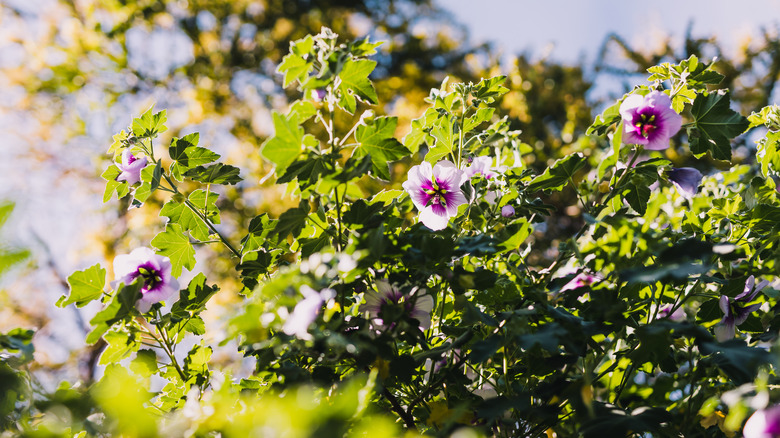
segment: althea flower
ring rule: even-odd
[[[115,256],[113,263],[114,274],[117,281],[128,285],[139,279],[142,283],[141,292],[142,296],[135,304],[137,309],[142,313],[148,312],[152,304],[167,300],[178,300],[179,285],[177,280],[171,276],[171,263],[168,257],[158,255],[149,248],[142,247],[134,250],[129,254]]]
[[[719,304],[724,316],[720,322],[714,329],[715,335],[718,341],[722,342],[735,337],[736,327],[746,321],[749,315],[760,307],[760,303],[747,306],[745,305],[753,300],[757,294],[770,283],[765,280],[756,285],[754,276],[751,275],[747,280],[742,293],[733,298],[729,297],[725,295],[721,296]]]
[[[409,171],[407,181],[403,183],[403,187],[409,194],[414,204],[420,212],[419,220],[426,226],[433,230],[440,230],[446,228],[450,217],[456,216],[459,205],[467,203],[467,199],[460,188],[464,178],[464,172],[458,169],[452,162],[444,160],[432,167],[430,163],[425,162],[413,167]]]
[[[498,175],[502,169],[498,168],[492,166],[493,160],[490,156],[480,156],[473,159],[468,167],[464,171],[467,177],[471,178],[477,175],[481,175],[486,179],[491,179]]]
[[[684,167],[682,168],[674,168],[669,171],[667,176],[669,180],[683,196],[690,198],[696,194],[703,178],[702,173],[694,168]]]
[[[780,437],[780,405],[776,405],[767,409],[757,411],[751,416],[745,424],[743,431],[744,438],[773,438]]]
[[[282,328],[283,332],[289,335],[294,335],[301,339],[310,339],[312,338],[307,329],[316,318],[325,302],[331,299],[335,296],[335,291],[326,288],[319,292],[306,285],[300,287],[300,292],[304,295],[304,299],[299,302],[285,322]]]
[[[384,320],[396,321],[405,315],[419,321],[419,328],[426,331],[431,325],[431,313],[434,305],[433,298],[429,295],[423,295],[420,289],[416,289],[413,294],[407,295],[401,292],[395,285],[391,285],[385,280],[377,280],[375,284],[377,291],[369,291],[364,295],[365,303],[361,307],[361,311],[368,312],[370,317],[382,325],[386,325]],[[391,328],[396,324],[392,321]]]
[[[619,111],[624,123],[623,142],[627,144],[644,145],[645,149],[652,150],[662,150],[668,148],[670,138],[678,132],[682,125],[682,117],[673,110],[670,97],[661,91],[654,91],[644,96],[633,94],[627,97],[621,105]]]
[[[508,204],[502,207],[501,212],[502,217],[508,218],[514,216],[516,212],[513,206]]]
[[[122,162],[116,164],[121,172],[117,177],[117,181],[126,181],[128,185],[132,186],[133,185],[141,180],[141,171],[147,164],[147,157],[137,157],[132,154],[129,147],[122,152]]]

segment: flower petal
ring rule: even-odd
[[[445,210],[443,214],[438,214],[432,207],[428,207],[423,209],[420,213],[419,220],[427,227],[434,231],[442,230],[447,227],[449,220],[449,216],[447,215]]]

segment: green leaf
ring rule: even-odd
[[[17,358],[23,363],[27,363],[32,361],[35,348],[32,341],[35,332],[29,329],[15,328],[4,334],[0,334],[0,350],[1,350],[11,353],[21,353],[21,357]],[[4,360],[0,360],[0,364],[8,360],[5,356]],[[0,389],[2,386],[0,383]]]
[[[475,86],[472,96],[478,99],[484,100],[490,103],[496,98],[501,96],[510,91],[501,85],[506,81],[506,76],[498,76],[487,79],[483,79]]]
[[[621,117],[619,113],[619,109],[622,102],[618,101],[603,111],[600,115],[596,117],[593,123],[585,132],[589,135],[595,134],[595,135],[605,135],[610,126],[619,121]]]
[[[269,218],[266,213],[264,213],[252,219],[248,227],[248,234],[241,240],[242,248],[242,253],[256,250],[262,247],[268,236],[275,227],[277,221]]]
[[[403,143],[412,153],[416,153],[419,149],[420,144],[427,140],[431,141],[428,132],[439,116],[438,112],[432,108],[428,108],[423,115],[419,118],[412,120],[410,132],[403,138]]]
[[[109,201],[115,192],[117,195],[117,199],[121,199],[129,193],[129,185],[124,181],[117,181],[116,178],[122,173],[117,166],[113,164],[106,169],[101,176],[103,178],[107,181],[106,188],[104,192],[103,199],[104,203]]]
[[[313,47],[313,39],[311,35],[308,35],[304,38],[290,43],[290,53],[284,57],[277,69],[277,71],[284,74],[284,87],[286,87],[292,82],[296,80],[303,82],[302,78],[305,78],[313,67],[313,63],[307,61],[303,56],[309,54]]]
[[[559,191],[572,179],[576,172],[586,164],[586,159],[582,153],[576,153],[564,158],[558,160],[542,174],[533,179],[528,187],[528,192],[535,192],[541,190],[548,190]]]
[[[300,238],[301,250],[301,257],[304,258],[308,257],[314,253],[318,252],[330,244],[330,237],[327,233],[323,233],[318,236],[313,238]]]
[[[370,203],[382,202],[384,206],[388,205],[394,200],[403,194],[405,192],[402,190],[386,189],[381,191],[375,195],[371,198]]]
[[[730,140],[741,134],[750,126],[747,118],[730,109],[730,98],[728,92],[721,90],[715,93],[697,95],[691,110],[694,127],[688,129],[691,151],[695,154],[703,154],[710,151],[714,159],[731,160],[731,147]]]
[[[224,184],[233,185],[243,180],[239,175],[240,169],[230,165],[226,165],[221,163],[219,163],[206,167],[198,166],[189,170],[184,173],[185,176],[197,181],[208,184]]]
[[[200,345],[194,345],[184,360],[184,370],[187,375],[195,377],[196,382],[206,378],[208,374],[208,363],[211,357],[212,351],[211,347]]]
[[[137,188],[133,194],[134,196],[133,203],[138,206],[147,201],[153,192],[159,185],[160,179],[162,174],[161,163],[159,162],[154,166],[147,166],[141,170],[141,178],[142,184]]]
[[[261,146],[261,154],[267,159],[276,165],[277,170],[277,174],[281,174],[288,166],[296,160],[303,150],[305,144],[311,144],[311,140],[304,141],[304,131],[299,125],[299,119],[295,114],[288,117],[273,111],[273,120],[275,132],[274,136],[266,140]],[[313,143],[316,145],[316,138]]]
[[[351,114],[354,114],[356,107],[356,96],[363,100],[376,105],[378,99],[375,90],[367,76],[375,69],[377,62],[369,60],[349,60],[345,62],[339,75],[341,82],[338,88],[340,92],[339,106]]]
[[[191,193],[188,198],[190,202],[214,224],[220,224],[219,208],[215,205],[218,198],[218,193],[209,191],[208,193],[204,190],[199,189]]]
[[[467,118],[464,123],[463,132],[469,132],[484,122],[489,121],[494,114],[495,108],[486,107],[484,108],[479,108],[473,116]]]
[[[170,158],[175,161],[171,168],[172,173],[179,174],[194,167],[208,164],[213,162],[220,158],[220,155],[206,148],[197,146],[199,141],[199,133],[193,133],[180,138],[173,138],[169,149]]]
[[[195,251],[187,236],[185,235],[181,225],[173,223],[168,223],[166,227],[165,231],[157,234],[151,241],[151,245],[158,249],[159,254],[170,258],[172,266],[172,275],[175,277],[181,276],[183,266],[190,270],[195,267]]]
[[[189,231],[192,236],[199,240],[206,240],[209,235],[209,229],[200,217],[182,202],[174,198],[167,202],[162,208],[160,212],[160,216],[164,216],[170,219],[169,223],[174,223],[180,225],[183,230]]]
[[[321,174],[325,173],[329,173],[333,170],[329,169],[327,161],[318,155],[313,154],[311,156],[293,163],[288,167],[283,175],[278,178],[277,183],[282,184],[297,179],[302,189],[317,183]]]
[[[180,290],[179,299],[172,307],[171,312],[176,313],[180,311],[184,311],[198,313],[204,310],[207,302],[219,289],[217,286],[208,286],[206,283],[206,276],[202,273],[198,273],[189,283],[186,289]]]
[[[135,118],[132,123],[132,131],[135,136],[141,138],[154,138],[160,133],[165,132],[168,128],[164,125],[167,120],[167,111],[163,110],[153,114],[153,106],[139,118]]]
[[[624,198],[634,210],[641,215],[644,215],[646,211],[651,192],[648,185],[631,183],[627,187],[627,191],[623,196]]]
[[[764,177],[768,177],[770,168],[776,173],[780,172],[780,152],[778,152],[778,145],[780,145],[780,132],[775,132],[769,131],[764,138],[757,141],[757,149],[756,160],[761,164],[761,171]]]
[[[210,230],[202,218],[196,213],[183,201],[179,197],[174,197],[165,204],[160,212],[160,216],[168,217],[170,219],[169,223],[175,223],[180,225],[184,231],[189,231],[194,238],[200,240],[207,240],[210,234]],[[219,194],[213,192],[209,192],[208,201],[206,199],[206,192],[203,190],[198,190],[189,195],[189,202],[201,211],[200,212],[205,214],[212,222],[216,224],[220,223],[219,211],[215,204]]]
[[[299,207],[292,208],[281,214],[273,231],[273,235],[277,235],[282,239],[291,234],[295,237],[299,235],[304,226],[309,213],[309,206],[308,202],[304,200],[299,205]]]
[[[268,252],[263,249],[259,249],[261,250],[245,252],[242,257],[241,263],[235,268],[245,277],[256,278],[269,272],[269,269],[275,264],[279,251]]]
[[[142,296],[140,291],[142,284],[139,280],[129,285],[120,284],[106,308],[100,311],[90,320],[90,324],[95,328],[87,335],[86,344],[93,344],[99,340],[110,328],[114,324],[122,320],[133,313],[137,314],[135,307],[135,302]]]
[[[372,167],[372,172],[374,176],[385,180],[390,180],[389,169],[389,163],[396,161],[409,155],[410,151],[397,140],[393,137],[397,124],[397,117],[378,117],[366,125],[358,125],[355,135],[358,145],[353,151],[352,157],[361,158],[367,155],[371,157]]]
[[[430,133],[436,140],[434,145],[430,148],[425,157],[425,161],[434,164],[449,155],[453,154],[458,140],[457,135],[457,121],[449,116],[446,116],[438,121],[438,123],[432,128]]]
[[[318,112],[315,106],[312,102],[301,100],[294,102],[290,109],[288,117],[296,116],[298,123],[302,123],[312,117]]]
[[[67,280],[70,288],[68,297],[62,296],[57,303],[57,307],[64,307],[70,304],[75,303],[77,307],[82,307],[94,300],[101,297],[104,292],[106,271],[98,264],[96,264],[82,271],[77,271],[70,275]]]
[[[152,350],[148,349],[141,349],[136,353],[136,357],[130,362],[130,368],[133,373],[146,377],[149,377],[158,371],[158,366],[156,353]]]
[[[132,333],[128,333],[123,330],[113,330],[105,333],[103,337],[108,345],[103,351],[98,362],[101,365],[105,365],[118,362],[125,358],[132,352],[136,351],[141,345]]]
[[[343,183],[347,183],[355,178],[359,178],[366,174],[371,170],[373,165],[371,155],[367,155],[361,158],[351,157],[344,163],[343,170],[336,175],[335,174],[334,179]]]

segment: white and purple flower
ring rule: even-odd
[[[327,288],[319,292],[306,285],[302,285],[300,291],[304,297],[296,306],[283,325],[282,330],[286,335],[294,335],[301,339],[312,339],[312,337],[308,332],[308,328],[315,319],[321,310],[324,303],[331,299],[336,295],[334,290]]]
[[[702,173],[694,168],[685,167],[681,168],[672,168],[667,175],[669,180],[677,189],[680,194],[687,198],[693,197],[697,192],[703,178]]]
[[[780,437],[780,404],[775,406],[755,412],[746,422],[743,431],[744,438],[773,438]]]
[[[670,138],[678,132],[682,125],[682,118],[672,107],[670,97],[661,91],[654,91],[644,96],[633,94],[627,97],[621,105],[619,111],[624,123],[623,143],[642,145],[649,150],[662,150],[668,148]]]
[[[725,341],[734,337],[736,332],[736,327],[746,321],[749,315],[760,307],[760,304],[746,305],[754,299],[757,294],[769,284],[767,280],[762,281],[757,285],[755,285],[755,278],[751,275],[747,280],[742,293],[733,298],[723,295],[721,296],[719,304],[724,315],[719,324],[715,326],[714,331],[717,340],[721,342]]]
[[[480,175],[486,179],[489,180],[498,175],[503,170],[500,168],[492,166],[493,160],[490,156],[480,156],[473,159],[468,167],[464,171],[467,177],[471,178],[477,175]]]
[[[367,312],[374,321],[380,325],[385,325],[385,319],[389,319],[391,328],[395,326],[395,322],[405,316],[418,320],[420,329],[425,330],[429,329],[431,325],[431,314],[434,304],[433,299],[430,295],[422,294],[422,289],[414,289],[411,294],[404,294],[394,285],[389,284],[386,280],[377,280],[375,284],[377,291],[368,291],[364,296],[365,302],[361,307],[361,311]]]
[[[403,187],[409,194],[414,204],[420,212],[419,220],[426,226],[434,231],[446,228],[450,217],[456,216],[459,205],[467,203],[466,197],[460,188],[465,176],[464,172],[458,169],[452,162],[444,160],[439,162],[434,166],[427,162],[413,167],[409,170],[407,181],[403,183]]]
[[[119,255],[114,258],[113,267],[116,281],[128,285],[139,279],[142,283],[141,292],[142,296],[135,304],[137,309],[142,313],[148,312],[152,304],[168,300],[178,300],[179,285],[177,280],[171,276],[171,263],[168,257],[158,255],[151,249],[144,247],[134,249],[130,254]]]
[[[129,148],[123,150],[121,163],[116,164],[121,172],[117,177],[117,181],[126,181],[128,185],[132,186],[133,185],[141,180],[141,172],[148,162],[146,157],[137,157],[132,154]]]

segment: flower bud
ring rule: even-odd
[[[502,217],[508,218],[514,216],[515,214],[515,210],[513,206],[509,205],[506,205],[502,207],[501,212]]]

